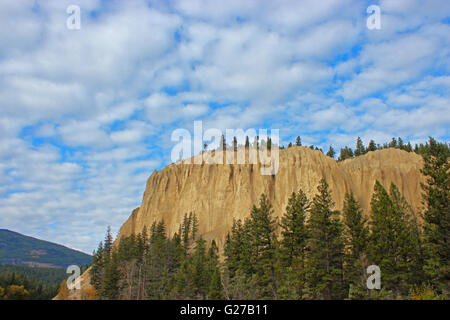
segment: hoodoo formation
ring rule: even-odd
[[[251,207],[256,204],[262,193],[266,194],[272,203],[275,216],[281,216],[285,209],[290,195],[301,188],[311,199],[316,192],[318,183],[323,176],[329,183],[337,209],[342,209],[345,193],[352,191],[366,213],[368,213],[374,185],[377,179],[388,189],[392,182],[396,184],[407,200],[417,212],[422,208],[420,183],[425,181],[420,172],[422,165],[422,156],[393,148],[374,151],[358,157],[339,162],[325,155],[320,151],[310,149],[306,147],[292,147],[279,151],[279,169],[275,176],[260,175],[259,164],[194,164],[174,163],[159,171],[155,171],[148,179],[141,206],[135,210],[121,228],[118,240],[133,233],[140,233],[144,227],[150,227],[154,221],[164,221],[169,236],[177,231],[186,213],[196,213],[199,223],[199,233],[207,240],[215,239],[220,248],[235,219],[242,219],[249,216]]]
[[[423,165],[422,157],[415,153],[392,148],[379,150],[339,162],[325,155],[320,151],[298,146],[279,150],[279,169],[275,176],[260,175],[260,164],[205,164],[201,165],[195,164],[174,163],[159,171],[155,171],[148,179],[141,206],[135,209],[121,228],[116,243],[123,237],[142,232],[144,227],[149,228],[154,221],[164,221],[168,235],[177,232],[185,214],[191,212],[197,215],[199,224],[198,234],[208,241],[215,239],[221,248],[225,238],[230,230],[234,219],[244,219],[250,215],[251,207],[256,204],[263,192],[267,195],[273,206],[276,218],[284,213],[290,195],[301,188],[311,198],[316,194],[317,186],[321,178],[325,178],[330,186],[336,209],[342,210],[345,193],[351,191],[360,203],[366,214],[370,214],[370,201],[376,179],[387,189],[393,181],[417,213],[422,209],[421,184],[425,179],[420,170]],[[70,291],[65,299],[83,299],[83,295],[92,289],[88,272],[84,272],[81,278],[81,290]],[[61,299],[59,295],[54,299]]]

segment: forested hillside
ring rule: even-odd
[[[0,265],[0,300],[20,300],[24,299],[29,300],[48,300],[54,297],[58,290],[60,282],[67,277],[66,270],[59,268],[37,268],[21,266],[5,265]]]
[[[65,247],[61,245],[27,236],[8,230],[0,229],[0,264],[19,265],[37,267],[43,267],[66,268],[70,265],[75,265],[84,266],[91,263],[92,257],[88,254]]]

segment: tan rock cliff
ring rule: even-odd
[[[374,183],[378,179],[387,189],[393,181],[416,211],[421,210],[421,189],[420,184],[425,178],[419,173],[422,166],[422,159],[419,155],[396,149],[378,150],[359,157],[338,162],[319,151],[315,151],[305,147],[294,147],[279,151],[279,169],[275,176],[260,175],[259,164],[204,164],[200,165],[179,163],[172,164],[159,171],[155,171],[148,179],[141,206],[135,210],[121,228],[118,240],[133,233],[140,233],[145,226],[150,227],[153,221],[164,220],[169,236],[177,231],[185,213],[194,212],[199,219],[199,233],[207,240],[216,239],[220,248],[235,219],[242,219],[248,216],[252,205],[256,204],[261,194],[265,193],[272,202],[276,217],[283,214],[290,195],[301,188],[312,198],[316,192],[317,185],[323,176],[329,183],[337,209],[342,209],[345,192],[352,191],[367,214],[369,209]]]

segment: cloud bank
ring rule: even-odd
[[[381,30],[370,30],[366,28],[367,7],[374,3],[356,0],[290,1],[247,0],[211,1],[202,0],[156,1],[43,1],[2,1],[0,10],[0,226],[91,252],[103,237],[107,224],[116,232],[134,208],[139,206],[147,178],[153,171],[170,163],[171,133],[176,127],[192,130],[194,120],[203,120],[205,128],[279,128],[282,141],[286,144],[300,134],[305,144],[314,144],[326,150],[331,143],[336,148],[353,144],[359,135],[367,144],[370,138],[382,143],[397,135],[415,142],[424,142],[429,135],[448,141],[450,117],[450,1],[378,1],[381,11]],[[81,7],[81,30],[66,29],[67,7],[72,3]]]

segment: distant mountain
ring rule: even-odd
[[[42,240],[27,236],[5,229],[0,229],[0,264],[19,265],[34,267],[61,268],[66,268],[70,265],[75,265],[84,266],[91,263],[91,256],[82,252],[71,249],[61,245]]]

